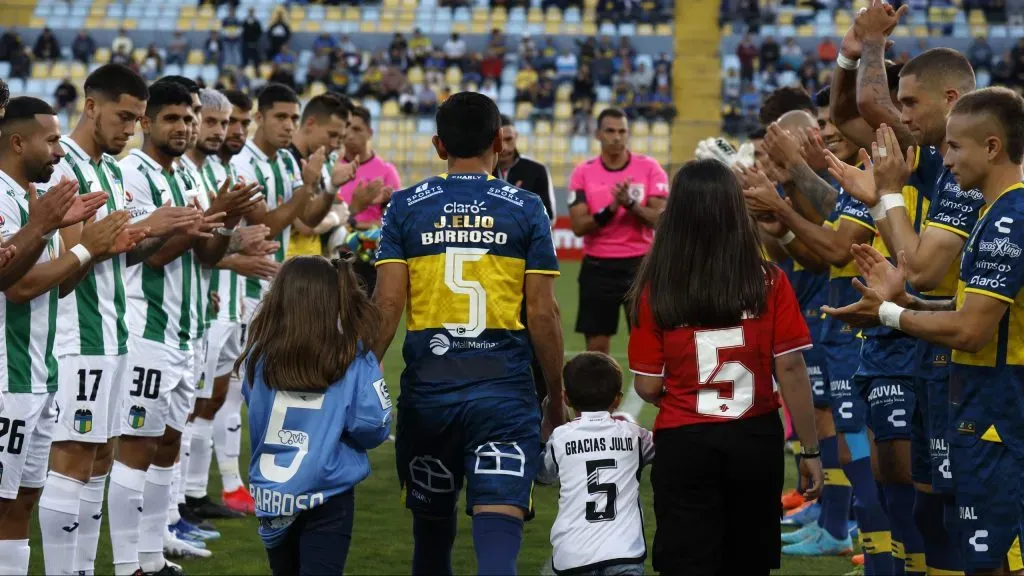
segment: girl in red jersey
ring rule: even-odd
[[[801,351],[811,346],[811,339],[793,291],[785,275],[761,256],[756,228],[747,211],[739,182],[725,165],[715,160],[687,162],[676,176],[651,250],[644,260],[630,295],[633,322],[629,346],[629,361],[639,396],[660,407],[654,428],[657,457],[651,473],[657,529],[653,549],[654,568],[660,573],[698,576],[723,574],[766,575],[780,564],[780,526],[784,436],[773,377],[790,412],[803,450],[801,469],[811,498],[818,496],[823,483],[808,376]]]

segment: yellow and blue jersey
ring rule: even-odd
[[[559,275],[547,214],[538,196],[485,174],[442,174],[394,194],[384,217],[376,264],[403,263],[409,267],[409,288],[406,312],[407,328],[403,352],[406,367],[402,376],[401,401],[421,406],[444,406],[484,397],[519,398],[536,396],[531,369],[532,352],[521,316],[526,274]]]
[[[859,273],[855,262],[852,258],[844,267],[831,266],[828,275],[828,304],[832,307],[839,308],[857,302],[861,296],[852,285],[852,279],[858,277]],[[836,205],[826,222],[836,231],[842,221],[850,221],[869,230],[877,236],[877,230],[866,206],[860,201],[840,189]],[[856,339],[856,331],[847,324],[827,314],[822,320],[822,331],[821,342],[833,345],[846,345]]]
[[[998,326],[996,334],[984,348],[976,353],[954,350],[950,384],[951,417],[958,435],[980,435],[981,439],[1003,443],[1020,458],[1024,453],[1024,387],[1024,244],[1024,183],[1018,183],[1004,191],[981,218],[969,238],[963,255],[956,297],[958,308],[962,306],[968,293],[980,294],[1006,303],[1008,307]]]
[[[912,377],[918,373],[917,348],[916,340],[896,330],[882,326],[864,330],[865,341],[862,349],[860,366],[856,375],[864,378],[887,377]],[[908,215],[916,232],[920,233],[926,219],[939,176],[943,169],[943,159],[936,147],[918,148],[914,169],[909,180],[902,190],[902,194]],[[880,235],[876,235],[872,246],[885,256],[891,257]],[[925,297],[932,295],[928,292]]]

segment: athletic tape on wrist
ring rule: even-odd
[[[75,255],[78,259],[80,263],[80,267],[84,267],[91,261],[92,255],[86,247],[80,244],[76,244],[78,245],[73,246],[69,251]]]
[[[905,308],[902,307],[892,302],[886,301],[880,305],[878,314],[881,322],[884,326],[898,330],[900,329],[900,317]]]

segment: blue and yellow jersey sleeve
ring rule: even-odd
[[[391,201],[382,215],[381,236],[377,251],[377,259],[374,266],[378,266],[388,263],[406,263],[405,251],[402,240],[403,239],[400,203]]]
[[[1024,184],[1018,184],[1010,189],[994,202],[981,224],[977,228],[968,247],[961,273],[962,294],[975,293],[985,295],[1012,304],[1016,301],[1024,284],[1024,262],[1021,258],[1024,244],[1024,191]]]
[[[853,222],[875,233],[878,232],[866,206],[862,202],[850,195],[845,193],[841,193],[837,202],[838,221],[845,220]],[[838,222],[835,227],[838,228]]]
[[[949,169],[943,171],[936,186],[936,190],[932,200],[926,222],[926,226],[934,227],[949,231],[965,239],[968,238],[978,220],[985,203],[984,197],[979,190],[975,189],[965,191],[961,189]]]

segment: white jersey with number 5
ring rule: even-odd
[[[614,418],[605,412],[583,412],[581,416],[554,430],[546,445],[544,461],[538,480],[542,482],[560,481],[559,512],[551,530],[551,542],[553,546],[553,567],[556,572],[590,567],[595,564],[642,563],[646,557],[646,545],[643,529],[643,516],[639,496],[640,471],[654,456],[653,436],[648,430],[627,421]]]

